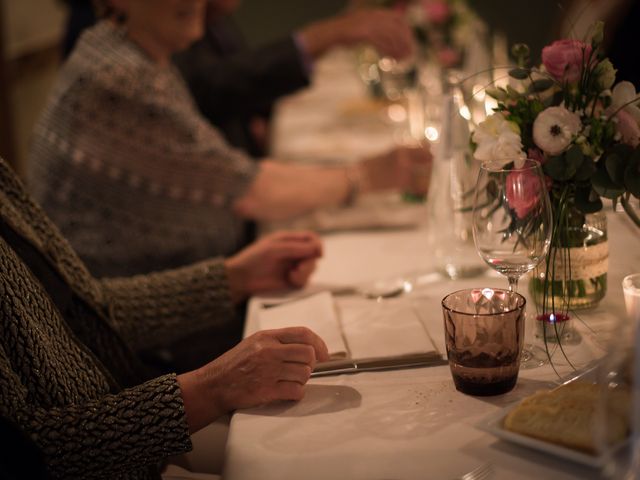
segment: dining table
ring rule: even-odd
[[[223,478],[230,480],[337,479],[454,479],[488,463],[492,479],[603,479],[602,469],[553,454],[553,446],[545,451],[497,437],[486,425],[520,400],[540,390],[548,390],[588,371],[615,347],[616,333],[627,320],[621,282],[627,274],[640,272],[640,232],[624,214],[607,207],[609,257],[607,294],[596,307],[572,313],[572,338],[561,351],[556,344],[550,344],[551,360],[539,367],[520,370],[516,387],[506,394],[484,397],[467,395],[457,391],[445,361],[417,367],[330,375],[310,378],[302,401],[283,402],[236,412],[232,415],[225,452]],[[362,200],[350,208],[318,212],[290,223],[295,228],[314,228],[320,232],[325,249],[307,288],[273,297],[254,297],[249,303],[244,335],[260,330],[260,315],[269,302],[283,303],[330,291],[340,328],[353,336],[386,323],[390,329],[401,315],[410,315],[424,330],[430,348],[446,360],[442,299],[449,293],[466,288],[507,288],[507,279],[489,269],[472,278],[450,278],[436,270],[428,241],[429,225],[425,203],[408,202],[402,195],[387,194]],[[403,123],[389,116],[390,105],[371,100],[358,74],[354,51],[343,50],[328,56],[316,63],[311,87],[280,102],[274,117],[272,148],[276,157],[289,161],[350,162],[401,143]],[[545,347],[536,331],[537,308],[530,295],[526,276],[518,287],[527,300],[526,341]],[[404,287],[390,295],[365,295],[363,286],[399,285]],[[384,334],[370,342],[386,342]]]

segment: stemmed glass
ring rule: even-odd
[[[517,284],[520,277],[535,268],[548,254],[552,230],[552,219],[551,206],[543,173],[539,163],[533,160],[515,160],[507,164],[485,163],[480,168],[476,187],[473,211],[473,236],[477,252],[489,266],[507,277],[510,291],[517,291]],[[535,354],[534,350],[543,353],[541,348],[525,343],[521,359],[521,368],[531,368],[544,364],[546,358]]]

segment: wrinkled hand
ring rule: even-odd
[[[323,340],[312,331],[304,327],[293,327],[281,329],[261,331],[245,339],[232,349],[208,364],[196,370],[179,375],[177,379],[181,392],[190,433],[194,433],[220,416],[237,409],[253,407],[280,400],[300,400],[304,395],[304,387],[317,362],[329,360],[327,348]]]
[[[429,184],[432,160],[432,154],[427,143],[418,147],[400,147],[375,157],[368,158],[359,164],[362,186],[364,191],[395,190],[420,195],[426,194]]]
[[[231,350],[201,369],[201,374],[205,376],[215,388],[215,397],[221,410],[227,412],[241,408],[247,408],[264,404],[279,400],[300,400],[304,394],[304,387],[318,361],[326,361],[329,357],[327,348],[323,340],[312,331],[304,327],[293,327],[281,329],[261,331],[247,338]]]
[[[236,301],[261,292],[289,289],[302,287],[308,280],[316,265],[316,261],[322,254],[322,245],[318,236],[314,232],[306,231],[302,232],[279,232],[265,236],[225,261],[232,297]]]

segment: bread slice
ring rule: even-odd
[[[597,435],[598,431],[597,415],[604,410],[605,405],[600,396],[603,390],[600,386],[588,382],[576,381],[557,388],[551,391],[539,392],[525,399],[504,418],[504,428],[511,431],[589,453],[596,453],[598,449]],[[606,403],[607,419],[607,428],[602,430],[606,435],[606,444],[612,444],[622,440],[628,435],[629,427],[630,391],[625,388],[607,391]]]

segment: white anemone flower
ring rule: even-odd
[[[521,139],[519,126],[513,122],[508,121],[502,114],[497,113],[488,117],[476,127],[473,133],[473,140],[477,147],[473,156],[478,160],[488,162],[497,162],[505,164],[512,161],[518,162],[526,158]]]
[[[621,81],[612,89],[612,103],[607,112],[611,113],[616,111],[622,107],[624,111],[630,114],[636,122],[640,124],[640,109],[637,105],[639,101],[633,102],[638,96],[636,92],[635,87],[630,81]]]
[[[551,155],[557,155],[561,153],[568,147],[579,132],[581,128],[581,121],[579,116],[572,112],[561,106],[555,106],[543,110],[537,117],[533,125],[533,140],[538,147],[545,152]]]

